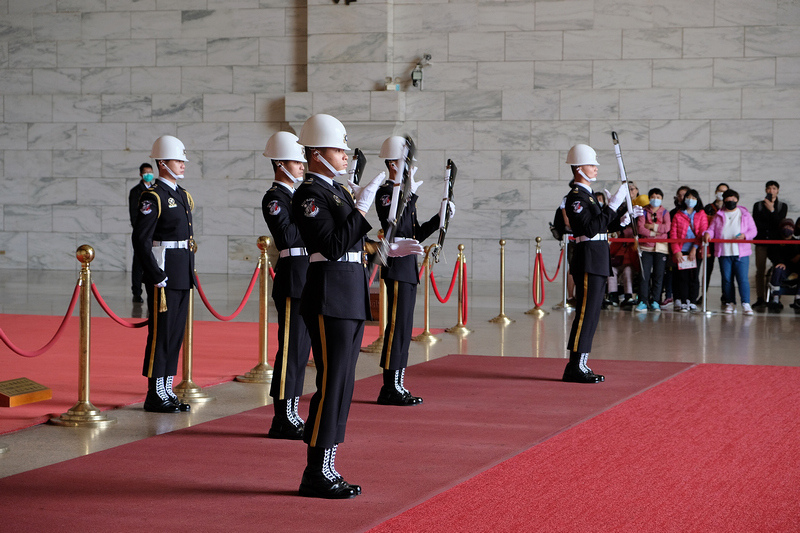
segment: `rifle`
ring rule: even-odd
[[[359,183],[364,170],[366,163],[366,158],[363,153],[359,148],[355,148],[353,158],[353,164],[350,170],[348,171],[351,175],[351,179],[357,186]]]
[[[450,159],[448,159],[445,172],[444,183],[443,196],[439,214],[440,218],[439,236],[437,244],[433,248],[431,253],[435,263],[439,263],[439,255],[444,243],[450,219],[450,213],[449,204],[452,200],[454,196],[454,184],[457,174],[457,165]]]
[[[406,142],[404,148],[404,156],[399,160],[400,164],[398,171],[398,175],[402,176],[403,195],[400,198],[400,183],[394,183],[390,210],[388,218],[389,226],[375,256],[375,261],[383,266],[388,266],[388,260],[389,246],[393,243],[399,222],[403,215],[406,204],[411,194],[410,191],[411,186],[410,171],[414,157],[415,149],[415,144],[408,134],[405,138]]]
[[[613,131],[611,133],[620,174],[620,179],[624,188],[625,186],[625,197],[627,209],[630,215],[635,244],[640,265],[640,272],[644,272],[642,261],[642,253],[638,243],[639,236],[633,209],[632,200],[630,194],[630,190],[627,184],[627,178],[618,137],[617,132]]]

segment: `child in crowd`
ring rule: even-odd
[[[664,270],[669,249],[667,243],[647,243],[639,242],[642,253],[642,269],[639,293],[639,302],[635,309],[638,312],[647,312],[648,308],[655,312],[660,312],[660,300]],[[671,225],[668,211],[662,206],[663,192],[657,188],[653,188],[648,193],[650,204],[644,208],[644,214],[637,221],[639,236],[644,238],[667,239]]]
[[[699,293],[699,269],[702,265],[702,255],[699,251],[700,243],[700,238],[708,228],[708,219],[703,210],[703,206],[697,190],[691,189],[684,194],[680,204],[676,209],[675,215],[671,222],[670,239],[693,239],[688,242],[682,243],[671,243],[672,250],[675,267],[673,274],[673,285],[675,298],[673,310],[683,312],[697,312],[697,307],[695,303]]]

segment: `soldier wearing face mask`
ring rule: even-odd
[[[138,212],[139,202],[142,193],[150,188],[155,184],[152,166],[148,163],[143,163],[139,168],[139,173],[140,179],[134,187],[130,189],[129,196],[129,211],[131,226],[134,226]],[[143,303],[142,292],[143,268],[138,257],[134,252],[133,257],[131,273],[131,279],[132,301],[135,303]]]
[[[298,137],[288,131],[274,133],[268,140],[263,155],[271,160],[274,173],[274,183],[262,198],[262,212],[279,253],[279,258],[276,264],[272,293],[278,316],[278,345],[270,394],[273,399],[274,413],[268,437],[280,439],[300,440],[303,436],[304,422],[298,412],[299,397],[303,394],[305,370],[311,347],[310,337],[300,313],[300,299],[305,283],[309,263],[307,251],[292,213],[291,206],[295,185],[303,180],[305,159],[303,147],[298,142]]]

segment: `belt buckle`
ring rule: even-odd
[[[195,251],[196,253],[197,246],[195,241],[193,237],[188,239],[187,245],[188,249],[194,253]]]

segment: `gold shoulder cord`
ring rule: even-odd
[[[190,211],[193,211],[194,209],[194,202],[192,197],[190,193],[184,189],[184,193],[185,192],[189,203]]]

